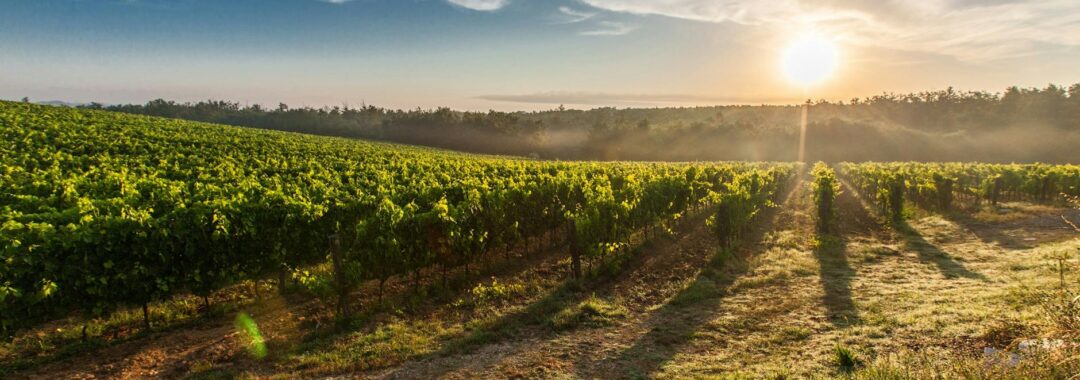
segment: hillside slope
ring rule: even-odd
[[[235,289],[246,284],[258,298],[269,279],[280,292],[296,291],[334,304],[333,318],[346,324],[356,312],[372,310],[355,304],[358,288],[382,295],[386,282],[410,280],[417,295],[423,284],[450,291],[451,274],[461,270],[469,280],[477,267],[499,259],[526,258],[541,254],[538,241],[571,245],[573,278],[626,257],[631,242],[641,231],[659,230],[689,211],[724,200],[723,227],[716,235],[730,240],[792,175],[797,165],[778,163],[613,163],[536,161],[464,154],[336,138],[319,137],[91,110],[41,106],[22,103],[0,103],[0,169],[4,177],[0,190],[0,335],[15,337],[0,357],[16,360],[0,369],[25,367],[56,353],[52,344],[103,344],[179,323],[215,309],[210,299],[234,300]],[[62,318],[81,328],[61,328],[40,337],[49,342],[23,346],[28,332]]]

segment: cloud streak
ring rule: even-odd
[[[780,28],[812,29],[838,36],[847,42],[859,45],[883,47],[898,50],[937,53],[968,61],[991,60],[1036,54],[1049,48],[1080,46],[1080,2],[1073,0],[1002,0],[987,2],[963,0],[891,1],[872,2],[852,0],[776,0],[770,1],[724,0],[581,0],[586,4],[599,10],[639,15],[656,15],[703,22],[732,23]]]
[[[588,20],[596,16],[596,12],[587,12],[578,10],[565,6],[560,6],[558,9],[560,18],[559,23],[566,24],[576,23]]]
[[[464,8],[479,11],[495,11],[500,9],[509,4],[510,0],[446,0],[451,4]]]
[[[579,34],[586,36],[619,36],[627,34],[638,28],[636,26],[621,22],[613,21],[599,21],[596,29],[588,30],[582,32]]]
[[[540,104],[610,105],[614,104],[635,105],[692,104],[751,104],[755,103],[770,104],[784,104],[798,102],[798,99],[791,98],[737,97],[724,97],[683,94],[628,93],[569,92],[565,91],[554,91],[526,94],[500,94],[478,96],[477,99],[505,102]]]

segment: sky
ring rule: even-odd
[[[159,98],[183,101],[214,99],[276,106],[280,101],[292,106],[375,105],[394,108],[430,108],[442,106],[466,110],[543,110],[565,105],[572,108],[679,106],[722,104],[789,104],[805,99],[845,100],[891,92],[900,93],[948,88],[1001,92],[1008,86],[1034,87],[1080,83],[1080,0],[946,0],[906,1],[806,0],[747,1],[743,0],[7,0],[0,15],[0,99],[60,100],[69,102],[140,103]],[[809,33],[826,37],[838,47],[839,65],[826,81],[811,87],[794,84],[781,74],[781,56],[788,45]]]

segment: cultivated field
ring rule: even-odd
[[[0,106],[0,314],[0,376],[16,378],[354,378],[640,378],[759,377],[952,378],[1069,378],[1080,372],[1080,274],[1080,208],[1070,201],[1080,194],[1080,166],[983,164],[702,162],[690,163],[540,161],[478,155],[113,113],[2,102]]]

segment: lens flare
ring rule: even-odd
[[[255,321],[246,313],[241,312],[237,316],[234,324],[240,335],[242,342],[247,348],[249,353],[256,359],[263,359],[267,354],[267,347],[259,329]]]

